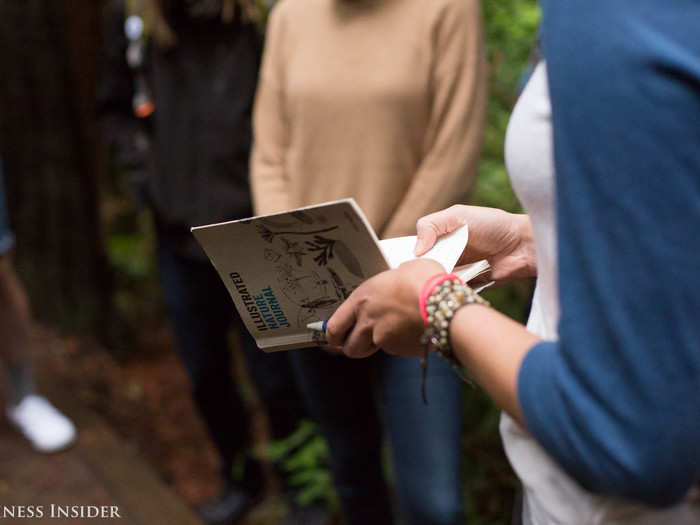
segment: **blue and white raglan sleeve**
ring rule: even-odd
[[[613,494],[658,506],[676,503],[700,477],[700,31],[700,1],[684,0],[662,3],[651,0],[544,0],[544,44],[552,100],[556,173],[561,313],[558,342],[539,343],[526,355],[519,374],[518,393],[527,427],[550,454],[588,490]]]

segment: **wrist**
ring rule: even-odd
[[[516,217],[519,242],[519,251],[521,254],[522,265],[519,272],[521,277],[534,277],[537,275],[536,254],[535,244],[530,216],[526,214],[517,214]]]
[[[537,275],[535,246],[530,217],[526,214],[516,214],[503,211],[506,216],[504,220],[508,225],[505,235],[507,241],[501,251],[491,257],[492,268],[491,277],[494,281],[502,283],[522,278],[529,278]]]
[[[424,284],[431,278],[436,275],[446,273],[444,268],[441,264],[434,260],[429,258],[418,258],[401,264],[397,272],[404,283],[408,285],[410,296],[410,301],[412,306],[419,304],[421,294]],[[409,300],[407,296],[405,300]]]
[[[471,378],[463,368],[453,349],[450,331],[455,317],[465,306],[473,304],[488,306],[488,302],[482,298],[454,274],[440,274],[433,277],[426,282],[421,299],[421,311],[424,316],[426,327],[423,337],[421,341],[424,346],[425,357],[429,351],[434,351],[451,365],[463,380],[472,383]]]
[[[432,310],[436,310],[434,305],[430,306],[431,300],[432,297],[438,287],[447,281],[454,281],[460,284],[463,284],[462,280],[456,275],[452,273],[441,272],[432,276],[425,281],[421,289],[419,296],[419,308],[421,316],[425,326],[429,326],[430,322],[429,318]]]
[[[479,296],[474,290],[467,285],[455,274],[440,273],[427,280],[423,287],[420,298],[420,311],[426,327],[425,334],[429,340],[428,342],[441,354],[451,354],[450,328],[455,315],[464,307],[471,304],[489,305],[488,301]]]

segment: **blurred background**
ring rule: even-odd
[[[161,298],[155,262],[154,234],[148,210],[134,206],[122,173],[107,151],[96,110],[100,55],[104,37],[101,30],[102,2],[95,0],[0,0],[0,145],[11,225],[17,239],[14,265],[28,293],[42,350],[36,358],[40,383],[75,421],[91,452],[73,459],[60,456],[41,459],[63,473],[77,468],[76,481],[62,492],[64,498],[79,499],[81,468],[110,454],[124,454],[141,466],[86,490],[105,492],[94,495],[94,501],[110,501],[113,483],[138,484],[133,478],[152,475],[154,484],[162,483],[172,496],[154,496],[156,502],[179,501],[191,506],[206,500],[217,490],[216,456],[189,397],[187,378],[176,357]],[[535,0],[484,0],[482,4],[490,69],[490,93],[485,140],[477,184],[469,203],[519,211],[519,205],[510,187],[503,162],[503,143],[506,124],[526,71],[539,23],[539,9]],[[470,429],[462,436],[468,474],[465,478],[466,524],[509,523],[516,482],[502,451],[498,430],[498,412],[479,390],[465,391],[465,419]],[[252,388],[243,388],[254,415],[254,431],[261,456],[275,458],[294,448],[287,467],[300,472],[301,498],[335,501],[324,445],[311,426],[301,427],[301,434],[286,442],[269,442],[259,403]],[[15,442],[7,423],[0,421],[0,450],[15,451],[11,458],[0,451],[0,504],[28,504],[50,486],[52,478],[35,479],[46,463],[25,460],[31,449]],[[525,320],[531,289],[530,283],[520,283],[486,293],[493,305],[519,321]],[[268,503],[251,514],[247,523],[275,523],[274,481]],[[249,384],[244,366],[236,359],[236,375],[244,385]],[[131,497],[119,488],[117,498],[127,502]],[[134,506],[152,489],[143,488]],[[299,449],[293,440],[306,443]]]

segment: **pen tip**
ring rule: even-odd
[[[307,329],[320,331],[325,332],[326,326],[326,321],[318,321],[310,323],[306,324]]]

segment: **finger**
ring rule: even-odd
[[[375,347],[380,348],[385,352],[389,354],[407,357],[419,355],[423,354],[423,346],[420,341],[423,330],[422,320],[419,318],[419,327],[417,328],[404,324],[405,319],[396,318],[392,321],[387,319],[382,323],[375,324],[373,327],[373,340]]]
[[[424,355],[424,346],[416,344],[414,345],[408,345],[399,347],[383,348],[385,347],[380,348],[387,354],[392,355],[403,357],[418,357]]]
[[[414,250],[414,254],[418,256],[422,255],[432,248],[439,237],[456,230],[466,223],[466,219],[463,214],[463,206],[456,205],[441,211],[430,214],[419,219],[416,224],[417,234],[417,241]]]
[[[338,346],[323,345],[319,348],[325,352],[330,355],[336,356],[340,356],[344,355],[342,347]]]
[[[329,346],[342,347],[348,333],[353,327],[356,321],[356,301],[352,293],[349,298],[344,302],[339,307],[327,322],[325,334],[326,340]]]
[[[351,358],[362,358],[367,357],[373,354],[377,351],[377,347],[373,344],[372,337],[372,329],[368,326],[360,326],[356,323],[352,330],[348,335],[343,348],[345,355]]]

